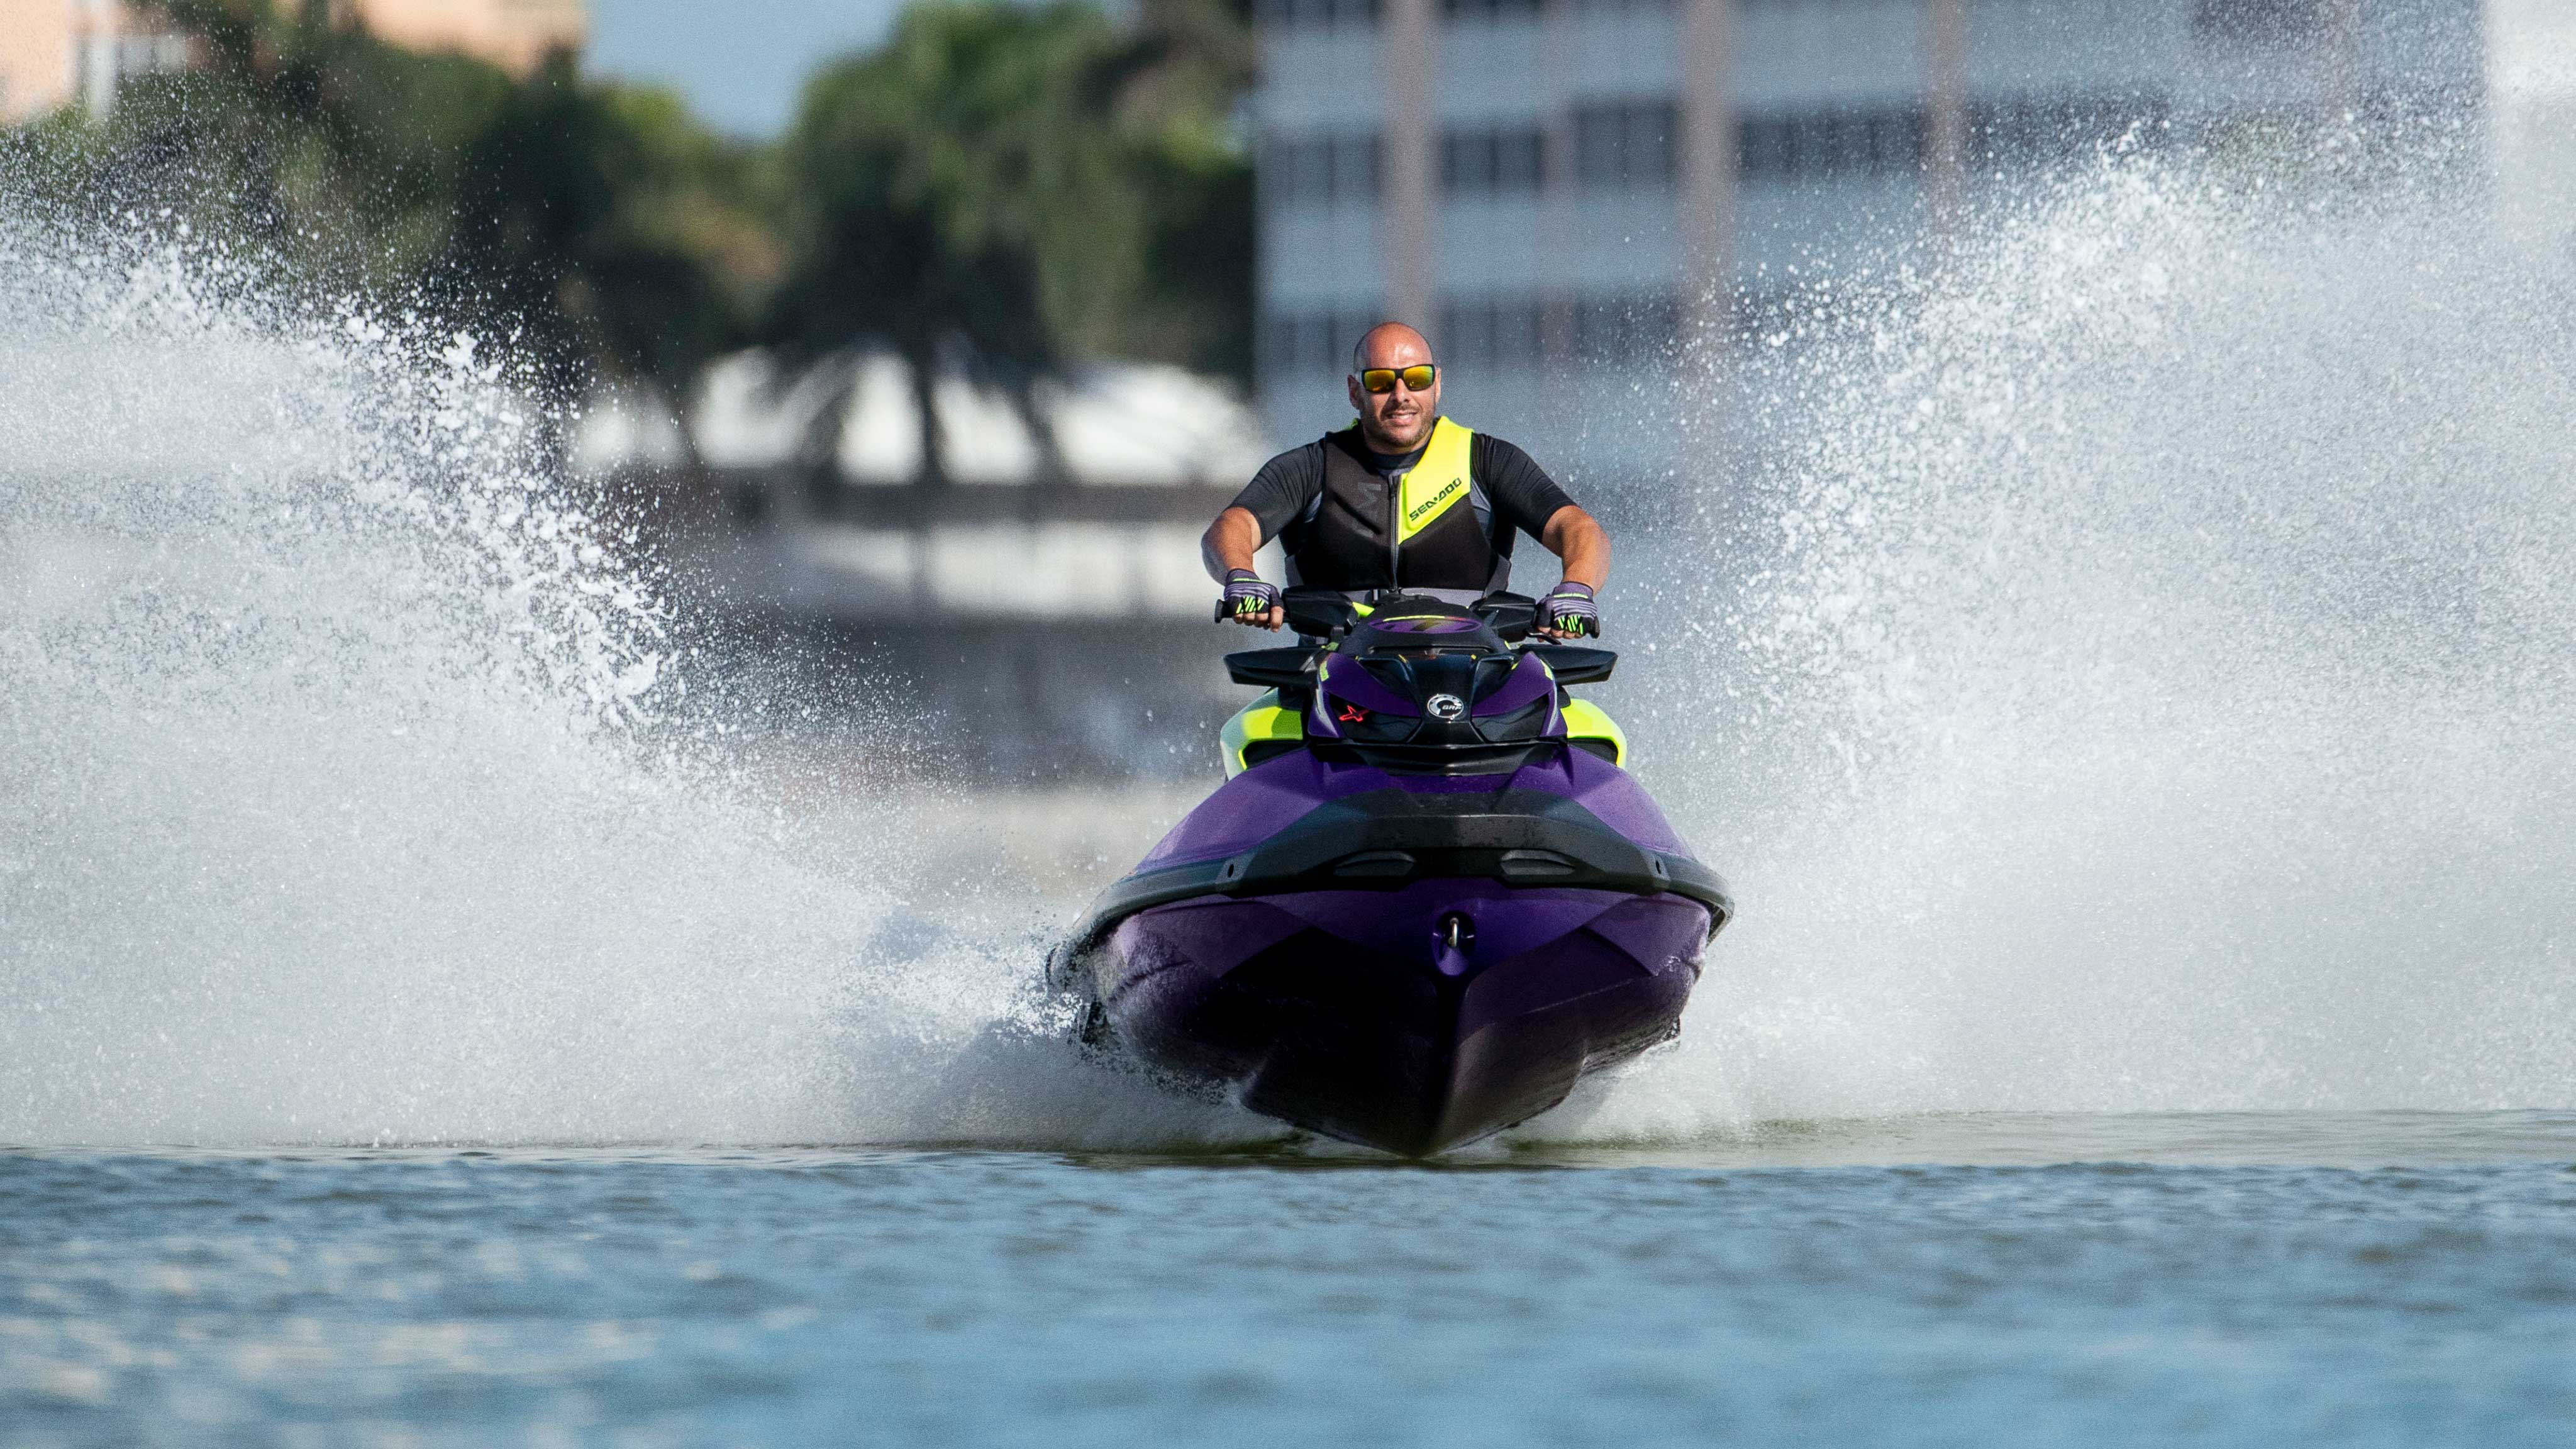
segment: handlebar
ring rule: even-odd
[[[1329,589],[1300,586],[1283,590],[1278,604],[1285,610],[1287,624],[1300,635],[1334,640],[1347,634],[1361,619],[1358,606],[1344,593]],[[1539,618],[1538,602],[1521,594],[1500,592],[1485,596],[1470,607],[1470,612],[1508,643],[1519,642],[1535,631]],[[1230,622],[1235,616],[1220,599],[1213,609],[1212,622]],[[1398,591],[1381,591],[1391,597]]]

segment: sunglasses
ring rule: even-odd
[[[1358,374],[1362,389],[1371,394],[1385,394],[1393,391],[1399,379],[1408,391],[1423,392],[1432,386],[1438,374],[1435,364],[1422,364],[1399,369],[1385,368],[1365,368]]]

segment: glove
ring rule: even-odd
[[[1598,637],[1601,630],[1594,588],[1569,579],[1561,582],[1540,601],[1539,620],[1541,627],[1576,637]]]
[[[1237,622],[1267,626],[1267,613],[1278,604],[1281,591],[1250,570],[1236,569],[1228,572],[1218,610],[1219,619],[1230,618]]]

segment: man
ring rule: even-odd
[[[1289,583],[1355,592],[1396,587],[1464,603],[1506,587],[1516,532],[1528,532],[1563,561],[1563,580],[1541,600],[1537,633],[1556,639],[1598,635],[1597,592],[1606,581],[1610,549],[1604,530],[1518,447],[1471,431],[1440,415],[1441,378],[1428,343],[1414,328],[1387,321],[1366,332],[1356,348],[1347,387],[1357,424],[1270,460],[1205,532],[1202,553],[1211,574],[1223,586],[1225,615],[1237,624],[1279,630],[1285,618],[1278,590],[1253,571],[1254,554],[1269,539],[1280,536],[1288,556]]]

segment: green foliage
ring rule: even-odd
[[[675,97],[586,82],[560,56],[527,82],[513,87],[462,153],[455,218],[442,262],[446,274],[475,280],[487,310],[521,321],[550,362],[569,371],[581,363],[653,377],[676,391],[710,357],[739,341],[752,307],[776,269],[775,250],[749,200],[747,170],[737,154],[694,126]]]
[[[1249,75],[1249,44],[1233,0],[1143,0],[1134,24],[1115,25],[1091,4],[932,0],[907,11],[884,46],[828,66],[811,80],[791,136],[766,149],[715,137],[669,92],[585,78],[567,55],[520,79],[468,57],[409,53],[332,19],[323,0],[143,0],[196,40],[201,64],[182,74],[130,80],[104,121],[66,112],[11,135],[13,186],[33,174],[60,199],[98,207],[165,207],[328,290],[356,290],[505,336],[566,391],[593,375],[646,377],[676,395],[719,352],[763,339],[807,357],[836,356],[868,341],[893,345],[923,365],[961,357],[1025,395],[1037,377],[1088,355],[1159,357],[1248,377],[1252,228],[1250,173],[1232,136],[1232,108]]]
[[[1250,171],[1228,137],[1229,108],[1248,66],[1240,25],[1205,0],[1170,0],[1125,31],[1085,3],[1025,7],[992,0],[932,0],[908,9],[885,46],[826,68],[811,81],[780,160],[788,201],[782,218],[792,260],[771,325],[780,340],[814,351],[878,337],[924,366],[956,343],[1007,382],[1061,365],[1067,357],[1106,354],[1170,358],[1247,374],[1251,247]]]
[[[411,53],[329,20],[316,4],[290,11],[261,0],[156,0],[173,25],[197,37],[203,63],[184,73],[131,80],[102,124],[68,113],[33,129],[20,143],[45,153],[40,172],[59,195],[97,206],[174,208],[208,233],[246,243],[308,280],[447,315],[460,324],[511,336],[547,381],[568,393],[587,375],[645,376],[676,392],[715,353],[741,343],[782,262],[755,196],[755,156],[704,131],[668,93],[587,80],[562,56],[522,80],[468,57]]]
[[[792,266],[779,303],[784,338],[826,347],[873,334],[924,358],[953,331],[996,364],[1053,364],[1069,313],[1079,308],[1073,265],[1057,264],[1046,244],[1069,227],[1063,208],[1107,176],[1095,129],[1078,124],[1093,71],[1114,36],[1097,12],[1065,4],[1040,10],[942,4],[908,11],[885,48],[828,68],[813,80],[784,153]]]

